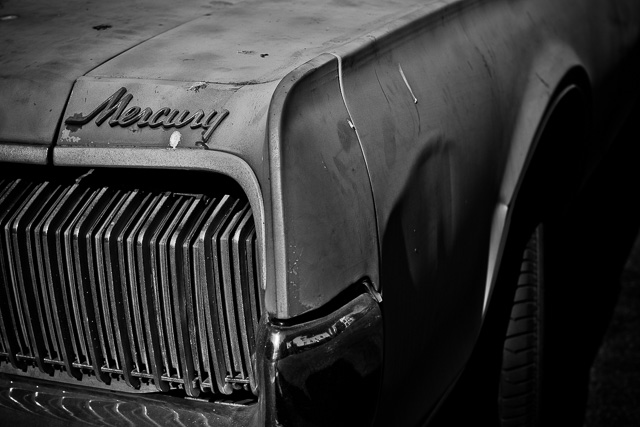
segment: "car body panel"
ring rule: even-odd
[[[0,87],[5,101],[13,105],[13,109],[3,109],[0,118],[0,140],[5,142],[50,145],[53,141],[55,132],[71,88],[75,80],[109,59],[158,34],[201,15],[207,2],[192,2],[177,8],[171,1],[151,2],[136,2],[123,8],[109,2],[91,1],[68,1],[43,5],[37,1],[3,2],[2,15],[17,16],[17,19],[4,19],[0,26],[0,38],[4,47],[0,50]]]
[[[265,317],[261,333],[277,342],[283,321],[300,335],[296,325],[326,317],[325,309],[344,302],[344,294],[364,281],[382,295],[374,336],[384,340],[384,368],[376,425],[414,425],[424,423],[456,380],[476,344],[510,229],[510,211],[551,104],[575,69],[585,77],[582,88],[593,103],[592,139],[583,144],[594,163],[615,134],[617,121],[637,95],[638,49],[640,41],[640,4],[634,0],[535,0],[448,0],[423,3],[367,1],[309,2],[214,2],[209,11],[162,34],[139,32],[140,44],[123,47],[114,42],[100,52],[114,53],[95,67],[66,68],[39,94],[40,87],[47,84],[41,64],[28,91],[9,80],[0,87],[17,110],[40,96],[57,106],[43,123],[0,120],[0,135],[11,143],[0,148],[1,159],[69,166],[199,169],[226,174],[237,180],[248,195],[260,234]],[[264,413],[274,410],[274,385],[286,354],[258,354],[266,364],[259,403]],[[202,111],[200,118],[178,126],[174,120],[180,113]],[[314,361],[335,349],[329,345],[314,348]],[[294,379],[300,390],[308,377]],[[51,152],[41,149],[55,140]],[[138,116],[148,107],[148,119]],[[212,122],[202,124],[208,113]]]
[[[66,2],[44,7],[37,1],[5,3],[3,15],[19,17],[1,21],[0,38],[6,46],[0,53],[0,82],[4,98],[20,108],[2,111],[0,142],[50,145],[74,81],[83,76],[219,83],[239,86],[277,80],[296,67],[325,51],[327,47],[339,45],[365,31],[373,22],[389,20],[406,5],[381,2],[338,2],[330,6],[313,2],[293,2],[284,13],[279,2],[245,2],[238,6],[231,2],[198,1],[185,3],[144,1],[125,5],[109,2]],[[275,44],[279,47],[277,51],[266,52]],[[361,5],[366,5],[366,13],[360,12]]]
[[[639,18],[640,7],[630,2],[565,2],[489,1],[452,2],[413,15],[409,24],[385,28],[368,36],[366,41],[348,44],[333,53],[341,59],[341,73],[345,102],[362,145],[370,175],[376,208],[381,258],[380,273],[385,309],[385,387],[381,398],[389,412],[381,414],[382,423],[417,424],[422,416],[421,404],[436,405],[443,389],[453,382],[471,351],[483,317],[485,304],[490,293],[497,252],[505,235],[508,209],[545,109],[566,75],[576,66],[586,70],[597,98],[604,75],[633,52],[639,34],[637,26],[621,25],[618,16],[622,10],[628,23]],[[393,408],[409,401],[409,410],[400,415]],[[607,96],[624,100],[621,91]],[[518,123],[518,116],[526,118],[528,126]],[[595,129],[605,129],[607,125],[594,124]],[[602,133],[603,143],[611,137]]]
[[[362,278],[367,277],[377,285],[376,265],[378,261],[374,210],[366,167],[356,135],[350,126],[340,91],[337,60],[331,55],[323,55],[308,63],[288,75],[277,88],[271,106],[269,121],[269,156],[271,183],[271,194],[276,283],[287,284],[277,290],[277,315],[281,318],[289,318],[313,309],[322,300],[328,301]]]
[[[211,402],[194,399],[190,401],[179,401],[161,396],[133,394],[116,394],[95,389],[89,389],[57,384],[39,380],[25,381],[24,378],[0,374],[0,414],[6,423],[9,419],[12,425],[32,425],[39,423],[49,426],[60,427],[75,425],[91,426],[98,425],[124,425],[147,426],[170,425],[239,427],[256,424],[258,417],[257,405],[237,404],[233,405],[223,402]],[[20,412],[11,409],[18,406]]]

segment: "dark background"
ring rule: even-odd
[[[607,331],[591,371],[591,378],[589,386],[589,395],[585,427],[608,426],[640,426],[640,235],[630,255],[620,279],[621,285],[620,295]]]
[[[546,231],[552,230],[555,240],[545,240],[545,260],[550,259],[556,263],[545,262],[545,271],[553,281],[545,290],[545,312],[544,349],[545,359],[542,425],[579,426],[640,426],[640,204],[638,200],[640,184],[640,101],[636,105],[621,128],[615,141],[599,154],[600,162],[587,176],[577,193],[557,215]],[[467,368],[432,420],[434,426],[496,424],[497,403],[496,362],[500,357],[495,348],[501,349],[504,335],[491,332],[500,328],[486,327]]]

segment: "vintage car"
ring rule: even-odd
[[[571,385],[557,386],[553,380],[553,316],[545,316],[547,300],[555,298],[553,262],[544,257],[563,223],[583,224],[577,219],[565,220],[631,113],[639,91],[640,2],[636,0],[242,1],[63,1],[2,0],[0,8],[0,416],[4,423],[55,425],[186,425],[244,426],[353,425],[400,426],[433,424],[461,384],[470,385],[488,420],[505,425],[545,425],[558,393],[572,394]],[[469,402],[456,405],[458,411],[479,414]]]

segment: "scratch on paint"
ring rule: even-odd
[[[407,87],[413,99],[415,105],[416,103],[417,105],[418,101],[417,98],[416,98],[408,81],[406,77],[400,64],[398,64],[398,68],[403,80]]]
[[[535,75],[540,81],[547,89],[550,89],[550,85],[536,72]]]
[[[374,73],[375,73],[378,84],[385,98],[388,105],[392,105],[391,104],[384,88],[381,83],[376,69],[374,67]]]

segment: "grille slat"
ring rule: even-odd
[[[20,305],[25,312],[26,323],[31,350],[39,369],[43,372],[48,372],[44,360],[47,350],[40,330],[34,322],[37,322],[36,314],[40,315],[37,305],[39,301],[38,294],[31,275],[32,270],[29,266],[29,260],[31,256],[31,248],[29,230],[33,217],[38,214],[40,208],[47,200],[47,183],[43,183],[36,188],[11,224],[11,231],[16,274],[18,281],[19,297]],[[26,252],[28,257],[22,262],[20,254]]]
[[[243,378],[249,377],[253,378],[253,374],[251,364],[251,351],[253,350],[249,344],[253,341],[252,308],[250,302],[249,290],[242,284],[249,283],[248,276],[249,272],[246,266],[247,252],[251,250],[251,246],[247,247],[247,236],[251,236],[253,231],[253,223],[250,210],[246,209],[240,222],[233,236],[233,241],[232,245],[233,249],[234,267],[234,279],[236,310],[238,316],[240,331],[245,331],[245,334],[239,333],[239,337],[241,342],[243,361],[242,365],[248,369]],[[246,262],[239,262],[242,258]]]
[[[231,362],[233,370],[230,372],[230,376],[234,378],[239,375],[241,379],[247,377],[242,361],[240,342],[238,335],[238,322],[234,303],[233,266],[231,236],[240,220],[244,214],[246,210],[240,210],[235,212],[220,239],[220,247],[223,277],[223,282],[224,304],[227,321],[229,325],[228,331],[231,350]]]
[[[211,265],[207,265],[207,286],[212,290],[215,295],[215,301],[210,301],[209,306],[212,312],[212,326],[214,339],[212,344],[216,346],[215,348],[222,348],[221,355],[220,366],[218,372],[220,376],[219,381],[224,385],[222,389],[223,393],[230,394],[232,391],[232,387],[226,380],[227,376],[232,376],[233,369],[231,363],[231,356],[229,346],[229,340],[227,336],[223,331],[228,331],[229,327],[225,318],[225,308],[223,292],[223,267],[220,260],[221,259],[219,240],[224,227],[228,219],[237,207],[237,201],[227,199],[228,205],[225,209],[220,211],[220,218],[212,231],[211,237],[206,240],[205,250],[213,255]],[[214,273],[209,277],[210,272]]]
[[[43,244],[44,240],[44,227],[53,211],[55,205],[59,200],[59,196],[64,189],[60,188],[51,193],[50,199],[46,205],[42,216],[36,222],[33,229],[33,234],[35,258],[35,265],[37,269],[37,281],[39,285],[42,298],[42,305],[47,321],[47,327],[44,332],[50,343],[50,353],[48,357],[59,360],[62,354],[62,346],[61,337],[55,322],[56,315],[56,311],[52,301],[51,291],[48,284],[47,277],[47,273],[45,269],[45,253]]]
[[[20,294],[18,279],[18,274],[19,266],[16,262],[16,256],[19,264],[19,256],[16,255],[17,248],[13,247],[16,243],[12,237],[12,232],[14,228],[16,220],[24,210],[29,206],[32,196],[32,189],[31,187],[19,204],[18,208],[10,217],[4,226],[4,236],[7,243],[6,245],[7,257],[9,261],[8,266],[8,271],[12,289],[10,302],[17,313],[18,323],[22,347],[21,354],[31,355],[31,350],[33,343],[33,339],[29,342],[29,336],[24,316],[28,316],[28,312],[25,313],[25,309],[22,305]],[[40,190],[37,185],[35,191]]]
[[[252,221],[251,225],[252,231],[246,238],[245,243],[247,250],[246,256],[247,276],[247,281],[245,288],[249,288],[249,295],[247,304],[251,307],[251,320],[247,332],[251,355],[255,350],[255,342],[257,338],[257,333],[256,329],[260,319],[260,311],[258,291],[259,287],[258,270],[259,272],[259,260],[257,244],[257,239],[255,227]],[[255,370],[252,371],[254,375],[250,376],[250,387],[254,394],[257,394],[258,388],[255,376]],[[254,369],[253,365],[249,365]]]
[[[41,234],[45,272],[45,279],[54,321],[55,329],[60,347],[60,356],[65,365],[67,373],[73,378],[80,379],[82,375],[72,364],[76,359],[74,353],[76,353],[70,314],[66,295],[66,291],[62,286],[59,267],[60,251],[58,236],[59,223],[65,218],[61,205],[63,204],[70,189],[62,191],[47,214],[47,218],[43,225]]]
[[[118,198],[116,208],[103,224],[104,229],[104,254],[107,265],[106,272],[108,287],[108,300],[103,300],[103,306],[111,307],[109,318],[105,310],[105,318],[109,319],[109,324],[113,331],[117,342],[120,357],[119,361],[126,383],[135,388],[140,388],[140,381],[131,375],[131,371],[139,371],[139,356],[135,345],[134,328],[132,318],[130,296],[126,284],[127,267],[125,259],[124,246],[124,236],[125,230],[133,220],[133,215],[140,206],[132,202],[137,196],[136,192],[122,193]],[[97,233],[95,239],[100,241],[102,233]],[[113,346],[111,340],[109,345]]]
[[[23,363],[17,359],[16,355],[21,352],[21,347],[20,336],[13,333],[16,330],[17,324],[15,309],[11,302],[13,299],[11,293],[12,287],[9,272],[10,259],[8,257],[9,253],[5,245],[7,240],[3,238],[0,242],[0,263],[3,294],[3,298],[0,298],[0,312],[2,315],[2,333],[8,352],[8,358],[10,362],[15,369],[22,369]],[[18,202],[19,198],[26,190],[20,181],[3,181],[4,186],[0,204],[7,207],[0,211],[0,233],[4,230],[4,226],[11,215],[12,209]]]
[[[93,265],[93,258],[90,253],[91,249],[88,241],[81,238],[83,230],[87,229],[85,225],[92,212],[92,208],[98,205],[106,189],[92,190],[81,206],[75,221],[70,226],[73,250],[73,261],[75,265],[76,279],[80,293],[80,300],[83,319],[88,338],[88,347],[94,373],[98,373],[97,378],[106,384],[110,384],[110,377],[99,370],[104,362],[104,355],[107,354],[104,340],[103,327],[103,321],[98,304],[98,297],[95,282]]]
[[[178,291],[175,300],[175,309],[178,314],[179,318],[187,320],[182,322],[182,327],[178,329],[180,335],[178,344],[182,358],[185,362],[183,366],[185,381],[185,389],[187,394],[192,397],[199,397],[199,389],[194,385],[194,381],[198,375],[199,364],[197,358],[197,353],[192,352],[192,331],[189,322],[189,311],[188,307],[192,304],[190,296],[190,290],[185,289],[185,275],[188,274],[188,269],[180,262],[182,258],[182,247],[181,243],[184,239],[183,231],[188,220],[192,212],[188,203],[184,200],[181,204],[177,217],[180,221],[177,221],[169,242],[169,250],[170,266],[173,273],[172,278],[172,285],[173,289]]]
[[[52,191],[48,191],[44,199],[39,204],[38,210],[31,219],[28,220],[24,231],[24,240],[26,245],[27,259],[33,261],[27,263],[29,267],[29,281],[33,291],[32,301],[35,307],[34,308],[38,315],[38,320],[40,325],[48,324],[51,327],[43,329],[40,335],[45,352],[37,361],[40,369],[50,373],[51,367],[45,365],[44,356],[59,355],[59,347],[53,324],[44,272],[42,268],[41,234],[40,231],[48,210],[57,198],[58,193],[61,189],[59,187]]]
[[[200,279],[206,277],[205,263],[204,258],[206,253],[202,250],[203,244],[201,237],[209,224],[209,218],[213,219],[215,200],[212,200],[203,210],[198,221],[199,229],[194,228],[189,240],[193,242],[191,254],[192,257],[193,275],[194,302],[196,307],[198,338],[200,345],[200,355],[202,359],[202,369],[210,381],[200,383],[202,389],[213,388],[211,378],[215,377],[216,370],[212,367],[217,365],[217,358],[215,352],[210,355],[208,342],[209,336],[207,323],[208,311],[206,307],[206,303],[209,299],[207,290],[206,281]]]
[[[130,297],[130,308],[133,314],[132,321],[135,327],[135,333],[131,342],[132,346],[132,352],[137,353],[137,361],[135,369],[139,372],[150,373],[149,356],[145,334],[146,326],[149,322],[143,322],[141,313],[142,301],[144,301],[144,289],[140,285],[136,267],[135,252],[135,240],[139,230],[157,202],[157,199],[148,194],[130,217],[132,218],[125,228],[122,238],[122,247],[126,255],[124,267],[121,266],[121,286],[126,287]]]
[[[66,348],[70,366],[69,373],[74,377],[79,378],[81,375],[78,371],[72,364],[76,362],[80,363],[81,349],[80,342],[82,339],[82,330],[77,330],[77,316],[74,315],[75,311],[73,306],[72,295],[73,291],[70,287],[66,280],[66,273],[64,265],[63,232],[64,223],[68,218],[67,214],[69,208],[67,204],[78,186],[74,186],[64,191],[55,207],[49,223],[49,232],[51,237],[54,241],[54,251],[50,252],[50,263],[52,270],[52,284],[58,295],[58,303],[62,300],[63,311],[60,312],[61,322],[62,328],[66,330],[63,335],[64,344]]]
[[[111,322],[110,302],[104,265],[108,261],[110,266],[110,259],[107,260],[101,246],[102,242],[99,232],[105,216],[108,216],[109,209],[116,205],[119,199],[117,194],[104,188],[98,190],[90,204],[82,216],[77,228],[79,246],[78,261],[81,265],[85,281],[88,279],[96,325],[96,330],[99,339],[102,358],[105,366],[110,367],[120,368],[119,360],[116,351],[121,348],[115,344],[115,334]]]
[[[211,253],[212,240],[211,235],[216,232],[224,218],[228,207],[232,203],[226,195],[215,207],[213,203],[208,212],[206,220],[194,242],[194,249],[195,253],[194,260],[197,271],[194,284],[199,291],[201,298],[196,300],[198,305],[199,320],[204,320],[204,326],[200,328],[201,333],[206,337],[201,340],[208,348],[211,356],[205,368],[215,380],[218,390],[226,394],[231,393],[231,386],[224,381],[226,374],[224,356],[213,350],[223,348],[222,338],[219,333],[220,327],[216,293],[215,281],[213,275],[215,271],[212,258],[206,255]],[[212,212],[208,213],[213,208]]]
[[[68,290],[72,311],[68,314],[70,319],[74,320],[77,341],[76,354],[76,362],[81,363],[92,363],[92,359],[89,355],[87,343],[88,332],[81,317],[76,314],[81,312],[79,300],[83,298],[83,295],[79,293],[72,253],[72,245],[71,241],[72,227],[76,219],[83,200],[87,194],[88,189],[82,189],[74,186],[65,203],[64,210],[70,213],[58,230],[59,236],[59,242],[63,245],[58,256],[64,260],[60,264],[61,273],[60,276],[63,282],[62,286]]]
[[[128,385],[136,387],[138,384],[133,383],[128,373],[131,369],[130,352],[124,348],[128,346],[127,333],[121,334],[120,328],[114,325],[114,319],[123,318],[122,309],[118,310],[119,305],[113,305],[113,301],[116,301],[114,285],[113,286],[114,276],[113,267],[116,266],[115,276],[119,277],[117,265],[118,257],[111,248],[116,245],[110,234],[105,233],[124,202],[126,200],[123,193],[117,192],[113,194],[107,194],[103,203],[90,220],[89,229],[86,233],[86,237],[89,248],[87,253],[91,258],[87,264],[95,269],[94,282],[92,287],[99,289],[99,300],[97,308],[101,313],[104,323],[106,339],[104,344],[110,359],[105,364],[110,367],[123,370],[123,376]],[[123,300],[118,286],[118,300]]]
[[[170,270],[168,254],[168,244],[175,222],[172,222],[171,218],[176,218],[175,214],[179,206],[178,200],[174,200],[167,213],[164,222],[162,231],[159,231],[158,250],[158,258],[162,291],[165,326],[167,331],[166,339],[171,363],[169,373],[178,377],[182,377],[182,370],[179,361],[179,354],[177,344],[179,337],[178,327],[175,323],[176,317],[174,307],[175,302],[170,280]]]
[[[150,234],[153,234],[155,228],[162,219],[159,213],[163,208],[168,196],[160,195],[152,202],[150,215],[140,218],[144,220],[136,238],[137,270],[141,293],[143,314],[147,335],[151,364],[148,370],[153,376],[158,391],[169,391],[169,386],[161,380],[163,373],[163,363],[159,338],[164,335],[161,325],[162,321],[156,303],[159,299],[157,289],[157,284],[153,278],[153,272],[154,268],[150,265],[153,261],[151,257],[152,248],[149,246]],[[150,291],[150,296],[146,291]]]
[[[22,173],[16,168],[11,175],[0,180],[0,363],[10,363],[19,375],[26,369],[37,369],[48,374],[60,369],[79,381],[87,374],[97,377],[106,388],[118,376],[131,387],[164,392],[179,388],[193,398],[205,393],[230,395],[240,388],[257,393],[251,359],[260,311],[260,296],[256,234],[250,207],[240,190],[225,194],[216,189],[194,193],[157,190],[161,185],[136,186],[124,182],[112,187],[107,172]]]
[[[194,360],[194,368],[198,376],[201,380],[199,385],[202,392],[211,387],[206,385],[202,378],[209,375],[204,375],[208,365],[208,352],[206,349],[206,341],[200,341],[203,335],[200,330],[200,323],[198,320],[198,305],[199,291],[196,284],[195,277],[196,270],[193,268],[195,260],[192,250],[194,237],[203,221],[204,202],[198,197],[191,205],[184,223],[184,238],[182,242],[182,263],[185,267],[184,282],[185,294],[187,298],[186,305],[189,332],[192,348],[192,356]]]

